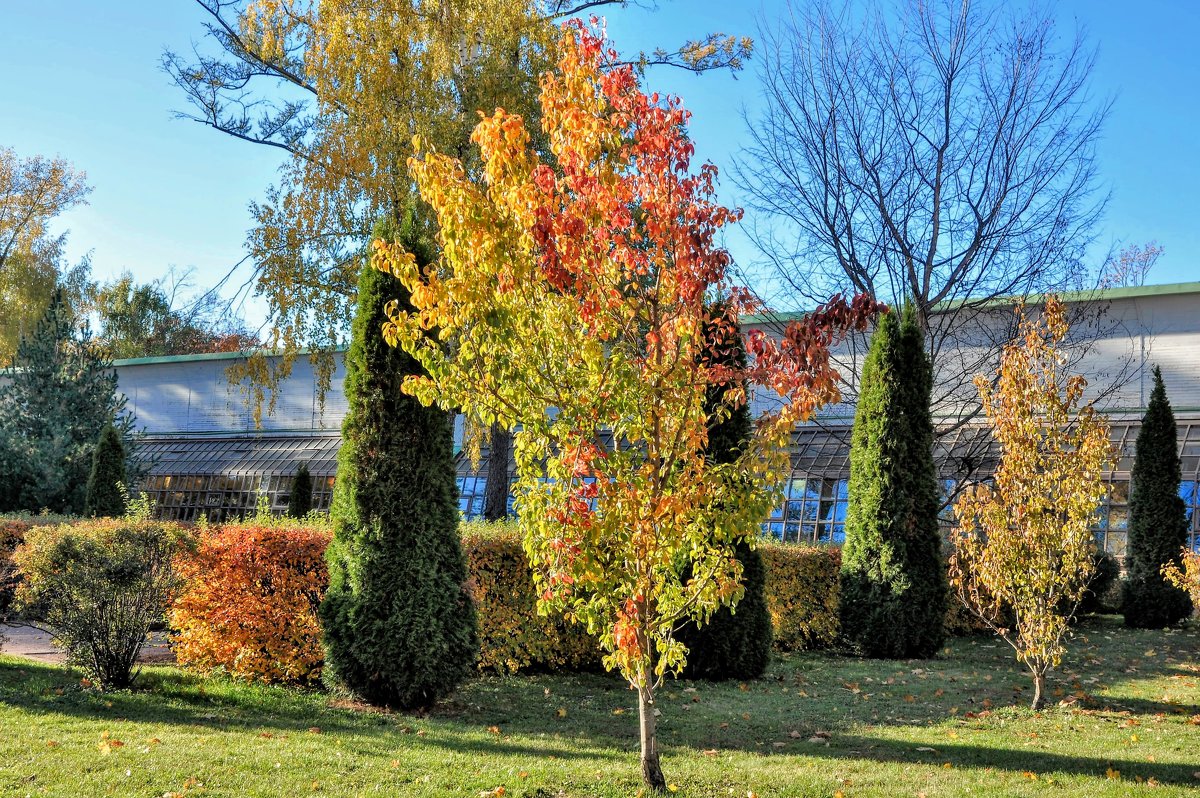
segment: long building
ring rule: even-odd
[[[329,389],[322,400],[314,367],[302,356],[276,391],[275,408],[257,423],[248,393],[227,378],[227,369],[241,358],[237,353],[117,360],[119,386],[144,433],[141,450],[154,463],[144,487],[162,515],[189,521],[203,516],[215,521],[252,510],[262,495],[277,512],[286,507],[290,480],[299,464],[306,463],[314,478],[314,507],[327,510],[332,492],[341,424],[346,411],[340,353]],[[1189,509],[1193,547],[1200,545],[1200,282],[1086,292],[1065,296],[1073,315],[1073,368],[1089,377],[1089,396],[1110,419],[1120,458],[1109,477],[1113,489],[1097,517],[1097,536],[1108,552],[1123,556],[1128,518],[1129,475],[1137,432],[1150,392],[1152,367],[1160,366],[1177,418],[1184,479],[1181,493]],[[935,454],[947,492],[964,480],[985,477],[998,454],[976,412],[969,376],[994,369],[995,343],[1012,334],[1015,315],[1011,303],[995,303],[955,317],[954,344],[938,350],[934,413],[940,429]],[[825,409],[815,420],[796,428],[790,473],[779,475],[786,497],[764,526],[764,532],[785,541],[841,542],[846,514],[852,400]],[[487,461],[477,471],[459,455],[460,511],[469,518],[481,514]],[[837,347],[836,358],[851,398],[866,339],[854,337]],[[775,334],[788,319],[762,318],[748,323]],[[754,397],[755,407],[768,405],[771,397]]]

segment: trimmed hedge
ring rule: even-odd
[[[254,524],[214,527],[201,532],[195,546],[176,555],[173,566],[184,585],[173,604],[169,619],[176,632],[173,645],[180,664],[204,670],[222,669],[235,677],[264,682],[314,683],[320,678],[324,658],[317,609],[329,581],[324,554],[332,535],[328,529],[283,524],[261,525]]]
[[[528,560],[522,547],[520,534],[514,522],[469,522],[463,525],[463,548],[469,572],[468,587],[476,606],[480,647],[478,665],[479,670],[501,673],[560,670],[594,670],[600,667],[601,652],[597,643],[582,625],[571,623],[563,618],[538,615]]]
[[[774,645],[783,651],[823,649],[833,645],[839,634],[839,583],[841,564],[840,548],[760,542],[758,549],[762,556],[766,572],[766,598],[774,629]]]

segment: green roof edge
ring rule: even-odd
[[[247,359],[256,354],[262,354],[269,357],[281,357],[285,353],[280,350],[245,350],[247,351],[205,353],[118,359],[112,361],[113,366],[147,365],[198,361]],[[314,350],[304,348],[296,352],[297,357],[310,355]],[[347,347],[339,346],[328,350],[336,354],[345,352]]]
[[[1096,301],[1200,293],[1200,281],[1194,281],[1151,285],[1092,289],[1060,292],[1056,295],[1064,302]],[[748,315],[741,320],[745,324],[755,324],[775,322],[786,322],[805,317],[806,312],[780,312],[775,313]],[[1035,294],[1004,296],[980,302],[980,307],[994,307],[1015,304],[1019,301],[1035,304],[1040,303],[1046,295],[1042,293]],[[940,309],[947,309],[955,305],[975,301],[969,299],[943,302],[935,306],[935,312]]]

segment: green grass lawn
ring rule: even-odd
[[[1091,619],[1075,632],[1069,659],[1050,684],[1063,703],[1037,715],[1027,710],[1028,680],[1003,643],[985,638],[954,641],[938,660],[888,663],[812,653],[779,658],[764,679],[746,685],[673,682],[662,692],[660,729],[666,776],[682,796],[907,796],[988,795],[1106,796],[1184,794],[1200,787],[1200,628],[1157,633],[1126,631],[1115,618]],[[324,693],[251,686],[159,667],[144,671],[135,690],[106,695],[81,687],[77,673],[0,657],[0,795],[115,796],[359,796],[387,795],[628,796],[638,791],[635,697],[612,675],[479,678],[427,717],[386,714],[337,702]]]

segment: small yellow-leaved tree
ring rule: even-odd
[[[1102,476],[1113,460],[1107,420],[1090,403],[1081,405],[1086,383],[1084,376],[1066,374],[1062,345],[1068,329],[1063,303],[1049,296],[1037,320],[1022,315],[1018,337],[1005,347],[995,382],[980,374],[975,380],[992,433],[1003,451],[993,482],[967,491],[954,506],[958,521],[950,567],[951,581],[964,604],[1016,650],[1017,658],[1027,666],[1034,680],[1033,710],[1043,705],[1046,674],[1059,664],[1065,651],[1064,636],[1091,572],[1094,538],[1090,524],[1107,488]]]
[[[1200,611],[1200,553],[1185,547],[1180,554],[1181,564],[1169,563],[1162,567],[1161,572],[1164,578],[1173,585],[1187,592],[1196,611]]]

